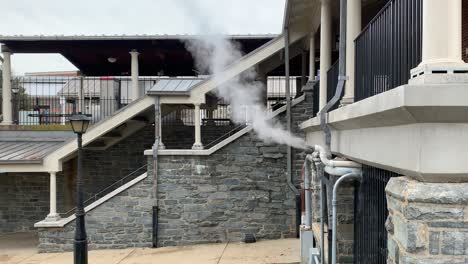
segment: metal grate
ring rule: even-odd
[[[363,166],[363,179],[360,185],[358,182],[355,189],[355,206],[354,229],[354,263],[365,264],[375,264],[386,263],[387,257],[387,232],[385,228],[385,222],[388,216],[385,191],[386,186],[391,177],[396,177],[398,174],[388,171],[368,166]]]
[[[359,101],[394,88],[407,83],[410,76],[410,70],[414,68],[421,62],[422,50],[422,0],[393,0],[388,2],[384,7],[355,40],[356,52],[355,97],[355,101]]]

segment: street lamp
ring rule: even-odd
[[[86,131],[89,125],[90,119],[86,115],[80,114],[74,115],[70,118],[70,123],[74,133],[77,135],[78,150],[77,152],[78,156],[77,163],[76,195],[76,209],[75,213],[76,217],[75,239],[74,244],[74,264],[88,264],[87,249],[87,239],[85,227],[85,217],[83,197],[83,190],[82,167],[82,136]]]

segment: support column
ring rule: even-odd
[[[156,117],[158,121],[157,121],[159,128],[159,134],[158,132],[159,140],[159,144],[158,148],[161,149],[165,149],[165,145],[163,144],[162,135],[162,106],[163,105],[159,104],[159,110]]]
[[[201,140],[201,129],[200,110],[200,104],[195,104],[194,106],[194,110],[195,128],[195,142],[193,145],[192,149],[196,150],[200,150],[204,148],[203,147]]]
[[[133,102],[141,97],[141,93],[139,87],[139,65],[138,58],[139,54],[140,53],[135,50],[131,50],[133,51],[129,52],[131,55],[131,77],[132,83],[131,88],[132,86],[131,92]]]
[[[346,48],[346,75],[348,79],[345,84],[345,90],[344,95],[341,101],[341,105],[350,104],[354,102],[355,86],[354,88],[355,80],[355,43],[354,41],[361,31],[362,18],[361,13],[361,0],[347,0],[347,24],[346,31],[347,29]]]
[[[441,0],[425,0],[423,5],[422,54],[422,61],[416,68],[411,71],[411,76],[413,79],[421,76],[422,82],[445,82],[450,81],[442,73],[453,74],[457,71],[466,71],[468,67],[462,60],[462,7],[461,0],[439,1]],[[431,74],[436,71],[438,74]],[[428,77],[424,75],[433,75]]]
[[[315,33],[311,33],[309,47],[309,81],[315,81],[315,70],[316,72],[315,65]]]
[[[49,172],[50,176],[50,211],[46,218],[46,221],[53,222],[57,221],[61,218],[57,212],[57,198],[56,193],[57,195],[56,182],[56,172]]]
[[[326,105],[327,101],[327,72],[330,68],[331,64],[332,40],[332,22],[330,2],[329,0],[322,0],[321,9],[321,25],[320,34],[321,38],[320,45],[320,89],[319,108],[320,110]]]
[[[11,52],[5,47],[2,48],[3,59],[3,63],[2,76],[3,80],[2,87],[3,87],[2,92],[2,112],[3,118],[2,125],[9,125],[13,124],[12,98],[11,75]]]

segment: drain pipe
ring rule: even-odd
[[[350,172],[340,177],[336,182],[333,189],[332,207],[333,215],[332,219],[333,227],[332,249],[332,264],[336,264],[337,246],[336,247],[337,241],[337,191],[341,183],[348,179],[361,181],[362,179],[362,173],[360,172]]]
[[[154,104],[155,116],[155,125],[154,129],[155,135],[155,139],[154,143],[152,147],[153,157],[153,182],[152,191],[153,199],[157,201],[157,190],[158,168],[158,154],[159,146],[162,135],[160,128],[159,122],[161,122],[160,107],[160,103],[159,96],[156,96]],[[154,248],[158,248],[158,216],[159,208],[157,202],[153,207],[153,224],[152,245]]]
[[[347,40],[346,32],[347,0],[340,0],[340,29],[339,52],[339,74],[337,87],[335,93],[333,97],[320,111],[320,125],[325,134],[325,144],[328,149],[331,149],[331,133],[330,128],[326,120],[328,112],[333,105],[339,101],[343,91],[345,83],[347,79],[346,72],[346,38]]]
[[[316,179],[317,171],[313,158],[314,157],[310,154],[306,156],[304,163],[305,177],[304,175],[305,205],[305,210],[306,212],[304,225],[303,227],[307,230],[311,228],[312,222],[312,215],[311,192],[311,185],[312,179]]]
[[[289,38],[289,28],[287,22],[284,28],[285,48],[284,46],[285,62],[285,87],[287,114],[286,112],[287,120],[287,130],[291,132],[291,112],[290,89],[290,73],[289,50],[290,41]],[[292,182],[292,150],[291,146],[287,146],[287,173],[286,175],[288,187],[294,192],[295,196],[296,208],[296,235],[298,239],[300,235],[301,211],[301,196],[299,191]]]

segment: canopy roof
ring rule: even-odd
[[[173,76],[194,76],[199,74],[194,71],[195,67],[192,56],[185,48],[184,40],[197,38],[197,36],[189,35],[138,35],[132,36],[122,35],[116,36],[0,36],[0,41],[3,45],[1,50],[8,50],[14,53],[57,53],[61,54],[79,69],[86,76],[125,76],[130,74],[131,59],[129,52],[134,49],[139,52],[139,71],[141,76],[154,76],[158,75]],[[246,54],[265,44],[277,35],[232,35],[227,37],[241,44],[242,51]],[[116,58],[114,63],[109,62],[109,58]]]

